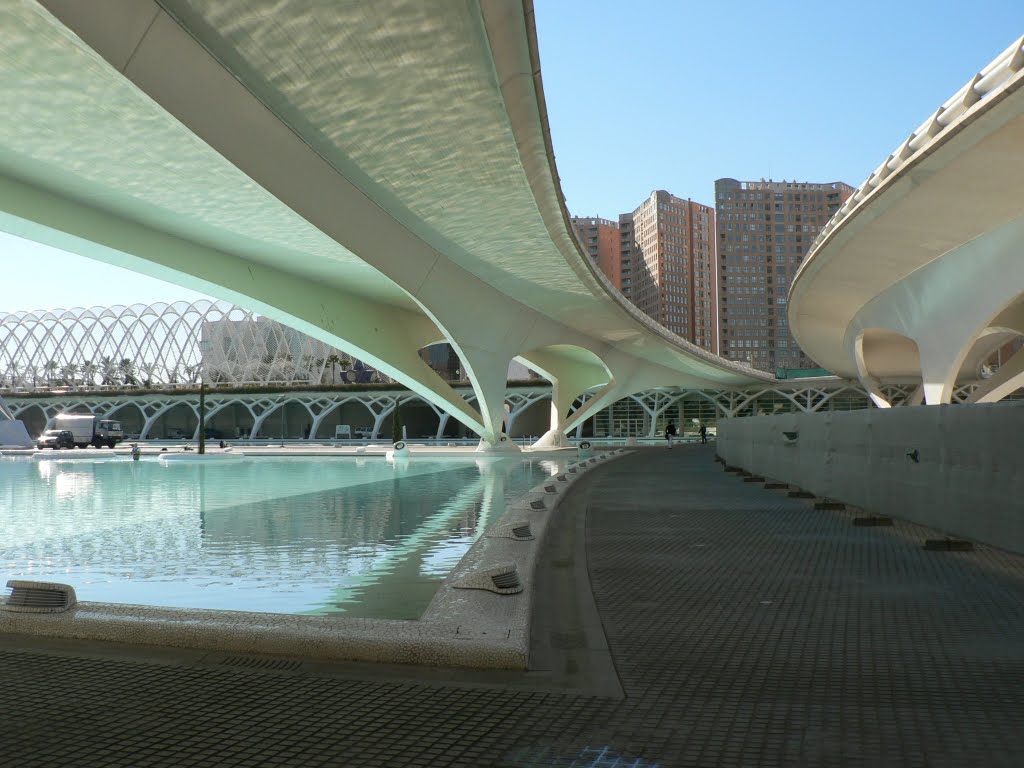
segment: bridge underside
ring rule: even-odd
[[[958,387],[976,382],[969,402],[995,402],[1024,385],[1024,355],[1020,351],[1024,334],[1024,188],[1020,183],[1024,150],[1024,38],[1019,39],[941,106],[865,182],[824,229],[798,273],[790,295],[790,324],[799,344],[824,367],[840,376],[859,378],[878,406],[889,407],[882,382],[911,381],[918,385],[912,401],[939,405],[953,401]],[[998,370],[986,364],[999,351]]]
[[[508,362],[516,358],[548,376],[556,388],[549,427],[557,437],[575,426],[568,406],[588,388],[604,386],[591,408],[654,386],[721,387],[772,378],[711,355],[669,334],[610,291],[571,235],[549,146],[531,8],[515,3],[390,2],[371,6],[289,6],[283,25],[279,3],[225,2],[203,7],[183,0],[114,2],[95,6],[60,0],[6,5],[0,12],[5,35],[0,44],[0,97],[13,108],[0,128],[0,229],[244,305],[363,359],[493,444],[500,437]],[[473,404],[425,365],[418,350],[439,340],[452,343],[474,388]]]

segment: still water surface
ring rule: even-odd
[[[342,613],[349,616],[416,619],[423,612],[444,577],[510,501],[566,467],[567,458],[516,458],[416,459],[395,466],[380,458],[262,458],[213,465],[169,464],[155,460],[40,460],[0,457],[0,588],[11,577],[71,583],[82,601],[289,613]]]

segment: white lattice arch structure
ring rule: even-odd
[[[414,425],[409,437],[435,439],[469,434],[442,409],[408,390],[312,391],[283,389],[275,392],[245,394],[211,390],[206,397],[206,424],[229,438],[253,439],[276,438],[296,439],[308,436],[312,441],[333,438],[335,424],[347,423],[365,429],[372,439],[390,439],[389,428],[396,408],[402,408],[403,420]],[[569,406],[569,417],[581,414],[571,432],[583,437],[583,424],[630,403],[645,416],[643,429],[603,435],[614,437],[654,437],[667,419],[681,419],[684,414],[709,414],[711,419],[779,412],[818,412],[834,408],[843,409],[871,407],[867,394],[856,383],[831,377],[770,387],[713,390],[659,388],[630,395],[595,412],[584,407],[598,395],[598,390],[583,393]],[[123,421],[126,430],[140,439],[194,439],[198,437],[199,394],[195,390],[176,393],[55,393],[46,397],[15,393],[7,397],[10,416],[24,420],[34,434],[49,426],[54,416],[67,411],[86,412]],[[553,389],[547,384],[509,388],[505,395],[506,430],[511,436],[538,435],[545,427]],[[903,404],[914,398],[914,385],[885,385],[884,393],[893,403]],[[956,401],[965,401],[972,392],[967,386],[957,392]],[[458,389],[470,403],[476,395],[467,386]]]
[[[343,367],[352,364],[349,356],[312,338],[235,305],[217,300],[140,305],[62,309],[47,311],[0,313],[0,335],[5,339],[0,349],[0,388],[12,390],[62,387],[87,388],[132,385],[160,386],[197,383],[201,371],[207,382],[224,385],[328,383],[337,375],[339,362]]]

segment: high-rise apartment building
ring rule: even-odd
[[[584,251],[618,290],[623,291],[621,272],[619,225],[615,222],[597,217],[572,217],[571,221]]]
[[[855,189],[844,183],[808,183],[763,181],[740,181],[726,178],[715,181],[720,339],[720,354],[729,359],[746,362],[760,369],[772,371],[777,367],[806,368],[814,364],[797,345],[789,330],[787,308],[788,290],[798,267],[821,229]]]
[[[620,236],[619,259],[621,282],[621,291],[626,298],[633,300],[634,258],[633,249],[635,244],[634,233],[633,214],[620,214],[618,223]]]
[[[708,350],[718,352],[716,292],[718,275],[715,270],[715,210],[708,206],[679,198],[663,190],[655,190],[633,213],[621,215],[619,220],[620,272],[623,292],[641,310],[676,334]]]

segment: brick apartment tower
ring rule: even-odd
[[[619,225],[615,222],[597,217],[572,217],[571,220],[583,250],[619,291],[623,291],[620,256],[620,238]]]
[[[715,270],[715,210],[708,206],[679,198],[663,190],[656,190],[634,212],[619,217],[619,232],[621,244],[620,275],[622,290],[638,308],[676,334],[709,351],[718,352],[717,313],[717,274]]]
[[[787,310],[788,291],[797,269],[821,229],[855,189],[844,182],[811,183],[760,181],[744,182],[726,178],[715,181],[717,221],[718,286],[720,327],[720,354],[728,359],[750,363],[761,370],[774,371],[777,367],[806,368],[815,365],[797,345],[789,330]]]

